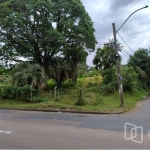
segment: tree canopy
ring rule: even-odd
[[[148,72],[149,70],[149,65],[150,61],[149,50],[147,49],[141,48],[136,51],[134,53],[131,57],[130,55],[130,58],[128,62],[128,65],[136,67],[137,66],[144,71]]]
[[[77,68],[77,64],[80,63],[85,62],[88,52],[92,52],[95,48],[96,40],[94,34],[93,22],[92,22],[81,1],[79,0],[25,0],[8,0],[7,2],[0,4],[0,34],[2,45],[1,54],[0,58],[10,63],[15,62],[21,61],[25,59],[32,62],[37,63],[42,66],[45,70],[48,75],[49,69],[52,64],[54,58],[59,56],[64,57],[71,66],[72,72],[72,77],[74,81],[76,80]]]
[[[116,60],[115,57],[115,50],[112,48],[108,46],[104,46],[103,48],[98,48],[96,52],[96,54],[93,60],[93,64],[94,64],[96,69],[105,69],[103,70],[110,68],[112,68],[115,64]]]
[[[133,66],[135,70],[138,74],[140,80],[142,80],[142,83],[144,81],[146,85],[150,85],[150,80],[149,82],[150,76],[150,55],[149,55],[150,53],[148,49],[140,48],[136,51],[135,51],[133,55],[129,57],[131,58],[129,59],[128,64],[129,66]]]

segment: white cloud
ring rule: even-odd
[[[91,18],[94,23],[95,33],[98,43],[103,43],[108,42],[109,37],[112,37],[112,25],[113,21],[116,25],[117,30],[131,13],[140,8],[146,6],[144,5],[148,5],[150,6],[150,1],[148,0],[81,0]],[[131,48],[134,51],[141,47],[145,48],[149,48],[150,46],[149,39],[150,35],[149,30],[150,32],[150,7],[146,8],[141,10],[132,15],[131,17],[120,30],[120,33],[126,42]],[[118,35],[117,38],[124,46],[124,48],[129,54],[133,54],[133,53],[124,43]],[[92,54],[88,56],[87,63],[90,66],[92,66],[92,61],[95,54],[93,52]],[[129,56],[122,54],[123,59],[123,63],[124,65],[127,61]]]

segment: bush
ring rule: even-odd
[[[129,93],[133,92],[133,91],[138,89],[138,74],[134,71],[133,67],[127,67],[122,69],[123,83],[123,87],[124,91],[131,92]]]
[[[77,85],[80,87],[86,87],[88,83],[86,79],[87,78],[81,78],[77,79]]]
[[[30,88],[30,86],[19,87],[15,86],[2,86],[0,89],[0,97],[3,99],[19,99],[23,100],[23,99],[27,100],[27,99],[31,98],[31,93],[32,91],[32,95],[36,95],[37,94],[36,90]]]
[[[94,77],[80,78],[78,79],[77,84],[79,87],[89,87],[99,85],[102,81],[102,77],[100,76],[94,76]]]
[[[53,79],[49,79],[47,82],[47,85],[49,89],[54,89],[55,85],[56,87],[56,83]]]
[[[102,73],[103,79],[101,84],[100,85],[100,91],[104,94],[110,94],[114,93],[117,86],[117,77],[116,70],[113,66],[113,68],[106,69],[102,71]]]
[[[100,71],[95,69],[91,71],[90,71],[85,74],[85,77],[92,77],[97,76],[101,76]]]
[[[112,84],[117,85],[117,75],[116,70],[113,66],[113,68],[110,68],[105,70],[104,69],[102,73],[103,79],[102,83],[105,84],[107,84],[114,83]]]
[[[114,86],[111,82],[110,84],[101,84],[100,87],[100,91],[104,94],[111,94],[115,92],[114,90]]]
[[[73,83],[71,79],[68,79],[64,81],[61,86],[64,88],[70,88],[75,86],[75,85],[74,81]]]

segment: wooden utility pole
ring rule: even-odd
[[[116,52],[115,56],[116,60],[116,64],[118,79],[118,85],[120,100],[121,104],[120,104],[123,108],[124,106],[124,101],[123,88],[122,81],[122,77],[120,69],[120,59],[119,61],[120,58],[119,57],[117,43],[116,34],[115,23],[112,23],[113,31],[114,40],[115,52]]]

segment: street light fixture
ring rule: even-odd
[[[120,100],[121,104],[120,104],[123,108],[124,106],[124,101],[123,90],[122,79],[120,67],[119,57],[116,57],[116,64],[117,70],[118,80],[118,84],[119,92]],[[138,11],[145,8],[148,8],[148,6],[144,6],[146,7],[143,7],[139,9],[138,9],[131,14],[124,22],[118,30],[116,31],[115,27],[115,23],[112,23],[113,30],[114,40],[114,44],[115,48],[116,56],[119,56],[118,51],[117,45],[117,41],[116,34],[122,27],[133,14]]]
[[[117,33],[127,21],[134,13],[142,9],[147,8],[148,8],[147,4],[146,6],[139,9],[138,9],[131,14],[124,22],[116,32]]]

